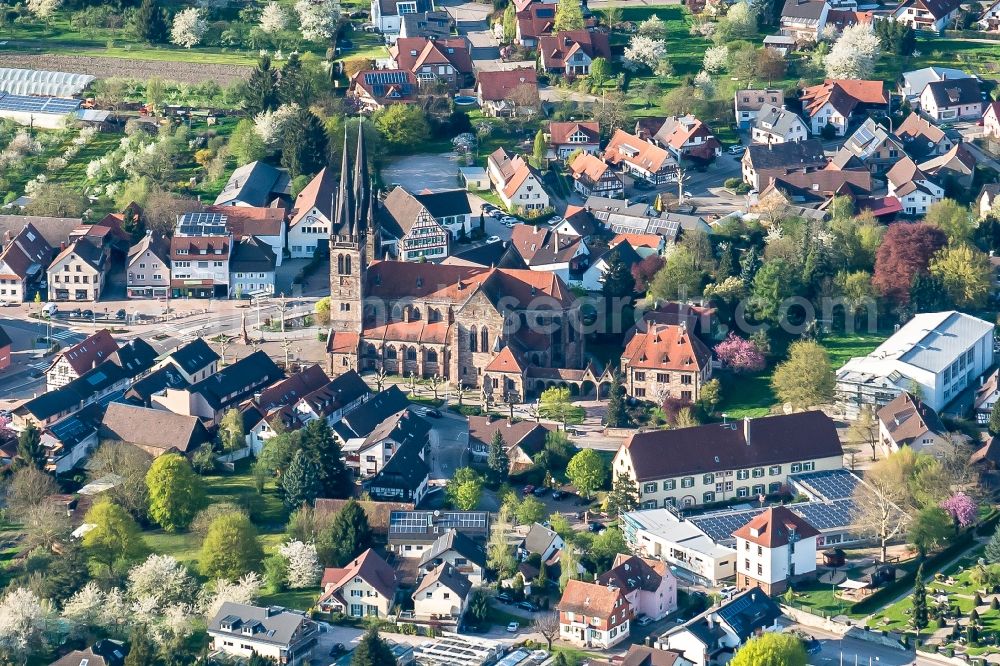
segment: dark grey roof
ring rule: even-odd
[[[471,214],[472,210],[469,201],[469,194],[464,190],[449,190],[431,193],[420,193],[413,195],[430,213],[433,217],[437,218],[456,215]]]
[[[113,363],[119,366],[128,377],[135,377],[151,369],[156,362],[157,354],[154,348],[141,338],[134,338],[122,345],[119,349],[109,356],[108,362],[97,367],[99,369],[108,363]]]
[[[83,224],[82,219],[78,218],[69,218],[34,216],[6,215],[0,215],[0,237],[4,232],[9,231],[11,236],[16,236],[29,222],[52,248],[58,249],[61,243],[67,243],[71,230]]]
[[[757,129],[774,133],[786,137],[790,134],[793,127],[797,124],[804,125],[800,117],[791,111],[769,104],[764,104],[760,109],[753,125]]]
[[[472,587],[468,577],[462,573],[450,563],[444,563],[423,577],[412,596],[415,600],[418,594],[435,584],[439,583],[455,593],[462,599],[466,598]]]
[[[938,108],[979,103],[983,101],[982,95],[978,81],[972,77],[963,79],[948,79],[940,81],[933,81],[927,84]]]
[[[818,20],[821,16],[826,4],[825,0],[786,0],[781,13],[782,17],[813,20]]]
[[[558,538],[558,534],[552,530],[538,523],[534,523],[529,530],[524,541],[524,548],[530,553],[544,554],[556,538]]]
[[[161,392],[168,388],[173,389],[181,389],[190,385],[174,364],[168,364],[132,384],[125,395],[125,400],[133,404],[148,406],[153,395]]]
[[[217,206],[238,201],[254,207],[267,207],[275,197],[282,195],[286,196],[290,195],[290,179],[287,170],[277,168],[259,161],[255,161],[237,168],[230,177],[222,191],[214,202]]]
[[[486,564],[486,553],[482,547],[464,534],[454,529],[449,529],[436,539],[431,547],[424,552],[420,562],[420,567],[430,563],[445,553],[453,550],[467,560],[484,568]]]
[[[181,370],[190,375],[221,359],[218,355],[207,343],[203,338],[198,338],[170,352],[168,356]]]
[[[386,419],[375,428],[366,438],[364,442],[364,449],[374,444],[388,440],[395,442],[401,446],[411,442],[417,443],[421,447],[427,444],[430,426],[427,421],[408,409],[404,408]]]
[[[767,145],[749,145],[748,150],[749,159],[755,170],[783,168],[821,167],[826,164],[822,143],[817,139],[809,139],[799,142],[789,142]]]
[[[451,27],[452,23],[449,13],[442,11],[428,11],[426,12],[405,14],[401,16],[400,34],[410,37],[445,38],[451,35]]]
[[[772,625],[782,614],[780,608],[758,586],[748,590],[724,604],[717,611],[718,616],[730,626],[744,642],[758,629]]]
[[[254,236],[244,236],[238,243],[234,244],[232,257],[230,263],[230,273],[243,272],[274,272],[276,264],[276,256],[271,246]]]
[[[509,243],[501,240],[475,247],[451,255],[453,259],[488,267],[519,269],[527,268],[523,261],[518,253],[510,250]]]
[[[411,440],[404,444],[376,475],[370,479],[366,485],[370,494],[375,497],[385,494],[379,489],[398,489],[403,491],[406,499],[406,492],[413,493],[425,482],[430,472],[429,467],[420,456],[421,444]]]
[[[11,345],[12,341],[10,337],[2,327],[0,327],[0,349]]]
[[[252,640],[285,646],[292,643],[297,631],[302,628],[304,634],[314,629],[314,622],[300,614],[291,612],[279,607],[268,608],[225,602],[208,626],[208,632],[231,635],[238,641],[244,627],[249,626],[253,628]],[[233,627],[229,630],[223,630],[221,626],[225,622]]]
[[[339,422],[333,426],[335,431],[345,439],[360,437],[366,437],[379,425],[392,415],[405,408],[409,403],[405,395],[397,386],[392,386],[374,396],[347,415]]]
[[[284,377],[284,373],[270,358],[264,351],[257,351],[190,387],[189,392],[201,394],[209,405],[216,409],[232,404],[262,387],[267,386]]]
[[[631,266],[641,261],[643,259],[627,241],[623,241],[614,247],[607,250],[598,257],[591,261],[591,265],[602,259],[610,263],[613,254],[617,254],[626,265]]]

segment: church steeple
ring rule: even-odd
[[[370,206],[371,190],[368,169],[368,159],[366,143],[363,128],[363,120],[359,120],[357,145],[353,179],[355,212],[355,219],[359,233],[363,233],[367,230],[368,222],[367,218]]]
[[[356,227],[353,194],[350,182],[351,172],[349,168],[347,140],[347,129],[345,125],[344,136],[344,145],[342,153],[342,160],[333,228],[333,234],[338,235],[354,236]]]

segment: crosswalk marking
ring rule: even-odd
[[[76,332],[68,329],[64,329],[52,333],[52,338],[58,340],[67,340],[74,337],[78,335]]]
[[[48,361],[39,362],[31,364],[30,363],[28,367],[35,370],[45,370],[52,364]]]

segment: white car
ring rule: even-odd
[[[683,194],[684,199],[693,198],[693,195],[688,191],[684,191]]]
[[[502,240],[499,236],[493,236],[487,237],[486,242],[487,244],[499,242]]]
[[[520,221],[517,218],[510,216],[505,216],[501,218],[500,217],[500,221],[506,225],[507,223],[516,224]]]
[[[724,599],[728,599],[732,597],[737,591],[737,587],[732,585],[728,585],[721,588],[720,593]]]
[[[517,633],[519,629],[519,622],[511,622],[506,626],[506,631],[510,633]]]
[[[734,155],[740,154],[745,151],[745,147],[742,145],[733,145],[735,146],[730,146],[727,150],[728,153]]]
[[[549,219],[548,223],[553,226],[556,225],[564,220],[563,216],[555,215],[550,218]]]
[[[512,229],[516,224],[516,222],[510,221],[504,223],[505,228],[510,228]]]

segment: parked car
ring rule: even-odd
[[[513,228],[516,224],[517,223],[513,221],[509,221],[504,223],[505,228]]]
[[[499,236],[493,235],[491,236],[490,236],[486,239],[486,243],[494,243],[501,242],[502,239]]]
[[[522,601],[515,604],[515,607],[529,612],[536,612],[540,609],[537,605],[529,601]]]
[[[345,650],[345,645],[342,643],[335,643],[331,648],[329,652],[329,656],[333,657],[342,654]]]
[[[509,593],[503,592],[496,595],[496,599],[504,603],[511,603],[513,600],[512,596]]]
[[[519,629],[519,622],[511,622],[506,626],[506,631],[510,633],[517,633]]]
[[[88,310],[83,310],[81,315],[83,318],[90,319],[94,318],[94,314],[92,310],[86,309]]]
[[[686,199],[691,198],[693,198],[693,196],[690,192],[685,190],[683,193],[683,197]]]
[[[636,621],[638,625],[643,626],[649,625],[653,622],[652,618],[646,615],[640,615]]]
[[[543,497],[546,493],[547,492],[546,488],[542,487],[538,487],[534,489],[533,494],[536,497]]]
[[[78,318],[82,316],[82,310],[79,308],[75,308],[70,314],[71,317],[75,317]]]
[[[555,489],[552,494],[552,498],[555,500],[560,500],[566,497],[567,493],[563,490]]]
[[[741,155],[745,152],[745,147],[741,145],[734,145],[727,148],[727,152],[732,155]]]
[[[126,310],[122,309],[120,309],[116,312],[115,317],[116,319],[123,320],[125,319],[127,315]]]
[[[730,599],[737,591],[736,586],[732,585],[728,585],[721,588],[720,593],[723,599]]]
[[[11,304],[5,299],[0,299],[0,307],[7,307]]]
[[[531,484],[527,484],[522,490],[522,495],[528,495],[533,493],[535,489],[535,486]]]
[[[604,525],[598,522],[594,521],[589,523],[588,528],[590,532],[595,533],[599,533],[605,530],[606,528]]]
[[[554,226],[564,221],[564,217],[557,215],[553,215],[548,221],[549,224]]]
[[[517,218],[510,216],[504,216],[499,220],[506,225],[509,221],[512,224],[516,224],[520,222]]]

